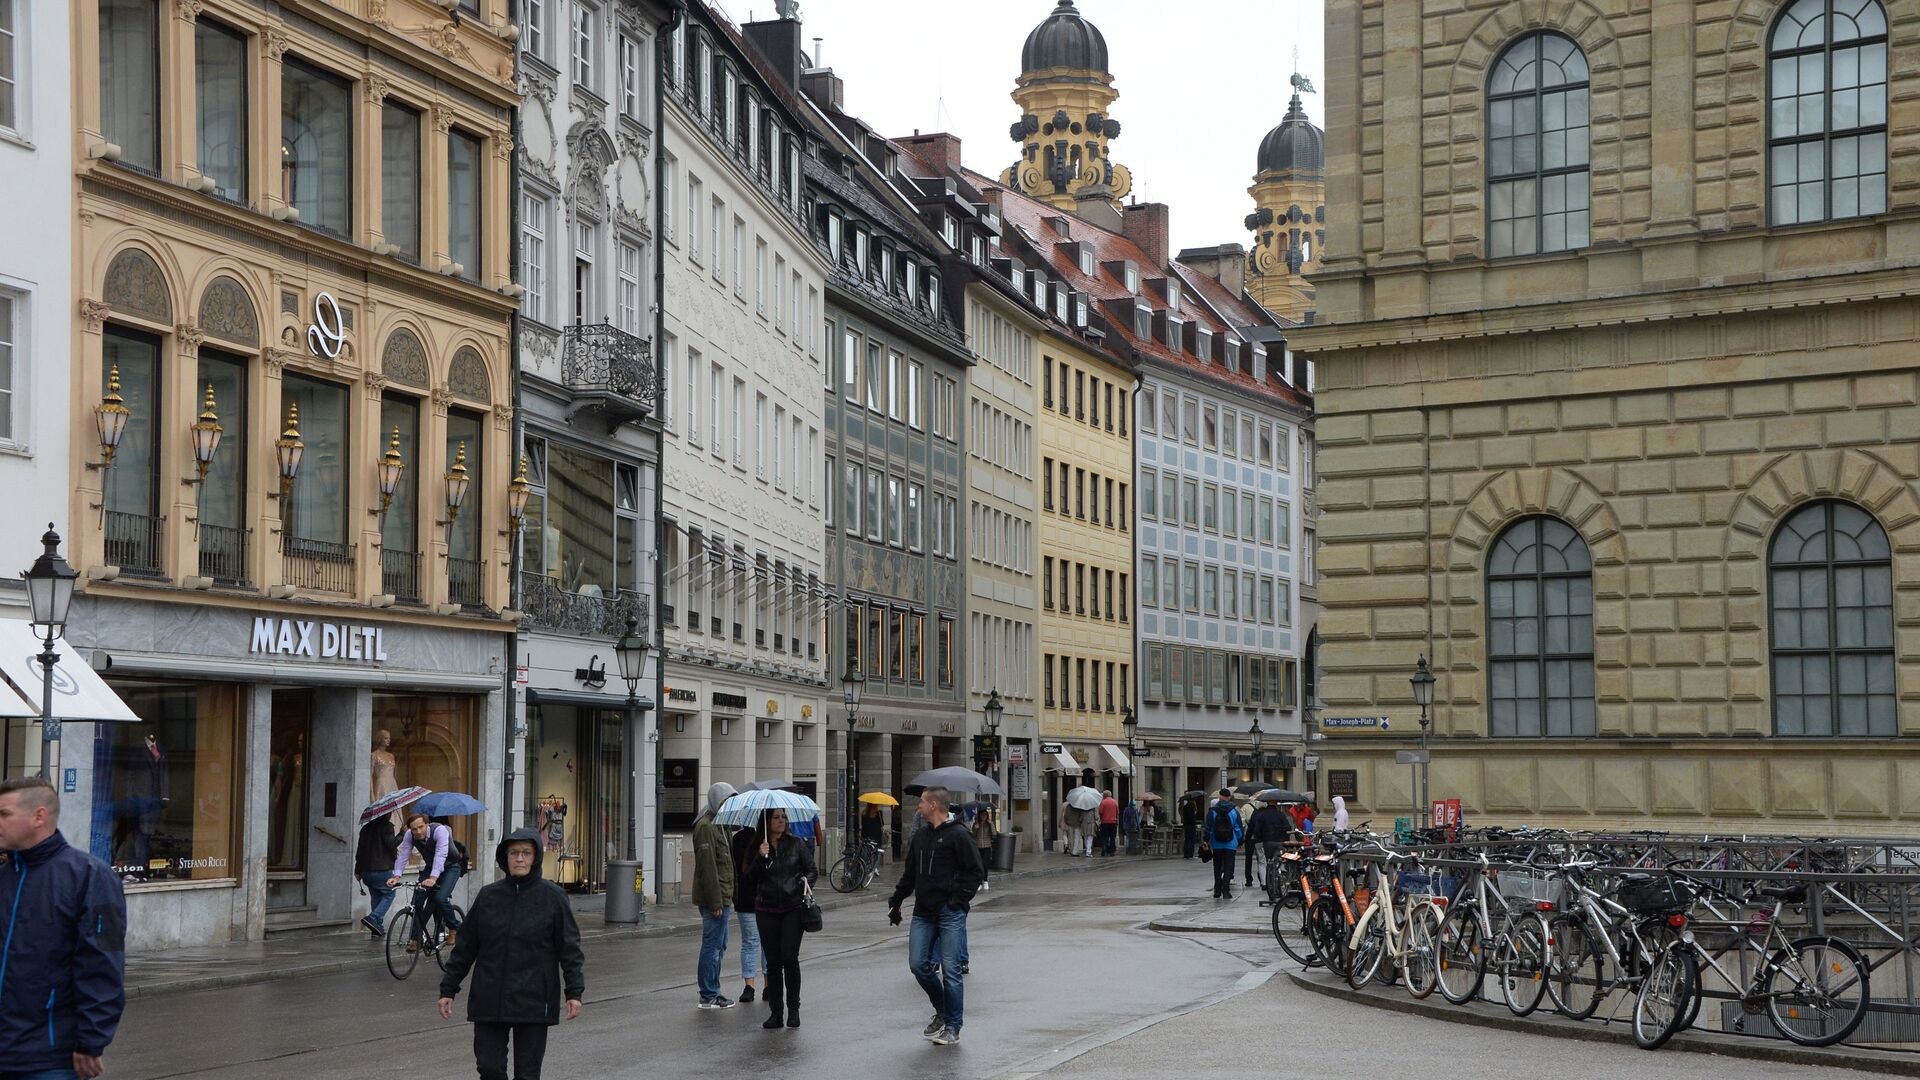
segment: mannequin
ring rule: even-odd
[[[371,800],[376,800],[398,789],[395,757],[391,750],[391,736],[389,731],[383,729],[376,732],[373,749],[370,755],[372,774]],[[395,809],[389,816],[394,824],[396,836],[404,827],[404,821],[399,810]]]
[[[297,732],[291,750],[273,760],[270,803],[280,816],[272,825],[275,831],[271,834],[269,865],[285,868],[298,866],[301,862],[300,844],[304,827],[304,801],[302,797],[306,781],[304,766],[304,732]]]

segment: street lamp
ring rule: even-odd
[[[456,521],[470,487],[471,479],[466,463],[466,447],[463,441],[458,444],[455,461],[444,477],[446,484],[446,524],[450,529]]]
[[[380,515],[384,515],[390,508],[406,468],[406,463],[400,450],[401,439],[399,426],[395,425],[392,430],[389,446],[377,464],[378,487],[381,497]]]
[[[64,634],[78,574],[59,553],[60,538],[50,521],[48,530],[43,536],[44,551],[23,575],[28,593],[31,622],[43,637],[44,648],[38,659],[43,668],[42,757],[41,776],[53,783],[60,735],[60,722],[54,717],[52,702],[53,668],[58,659],[53,641]]]
[[[297,402],[290,401],[284,430],[281,437],[275,441],[276,455],[280,482],[277,494],[270,493],[270,497],[287,498],[290,494],[304,454],[305,445],[299,429],[299,412]]]
[[[983,706],[984,724],[988,735],[993,755],[991,775],[995,781],[999,782],[1000,749],[997,736],[1001,723],[1004,706],[996,687],[990,690],[989,700]]]
[[[1420,744],[1421,754],[1418,769],[1419,788],[1415,819],[1425,826],[1429,792],[1428,784],[1429,754],[1428,748],[1429,708],[1433,702],[1436,680],[1423,653],[1418,660],[1416,670],[1410,680],[1415,702],[1420,706]]]
[[[1253,720],[1248,734],[1253,756],[1254,781],[1265,783],[1264,768],[1264,760],[1261,753],[1264,739],[1264,734],[1256,716]]]
[[[637,689],[644,676],[650,647],[649,641],[637,632],[637,619],[631,614],[625,619],[625,631],[615,644],[614,649],[620,673],[628,688],[627,704],[629,733],[633,726],[634,714],[639,705]],[[627,859],[637,859],[637,840],[635,824],[635,808],[630,804],[635,800],[629,799],[629,817],[627,839]],[[629,736],[627,754],[634,753],[633,740]],[[655,873],[660,874],[660,868],[656,867]]]
[[[852,851],[854,844],[855,815],[853,810],[857,783],[855,756],[855,732],[859,700],[865,679],[850,657],[848,666],[842,678],[844,707],[846,714],[847,732],[845,750],[846,791],[843,813],[846,825],[846,851]]]
[[[1137,716],[1131,706],[1121,706],[1121,723],[1125,737],[1128,755],[1127,770],[1123,780],[1122,804],[1130,804],[1134,797],[1133,793],[1136,771],[1136,751],[1135,740],[1138,724]],[[1138,826],[1125,836],[1126,854],[1130,856],[1139,854],[1139,831]]]
[[[206,388],[203,410],[197,422],[190,426],[197,476],[192,483],[199,484],[204,482],[223,436],[223,427],[220,423],[216,410],[216,400],[213,386],[210,382]]]

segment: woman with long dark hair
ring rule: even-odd
[[[771,1012],[763,1028],[800,1027],[799,1011],[801,979],[799,961],[803,913],[808,892],[817,875],[812,843],[792,834],[785,810],[771,809],[762,818],[763,837],[754,856],[748,860],[749,879],[759,930],[767,984],[765,998]]]

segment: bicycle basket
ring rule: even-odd
[[[1433,895],[1436,883],[1434,875],[1414,870],[1407,870],[1400,873],[1395,881],[1395,890],[1403,895]]]
[[[1622,878],[1616,894],[1617,901],[1629,911],[1643,915],[1668,915],[1684,913],[1692,904],[1692,893],[1682,881],[1667,875],[1629,875]]]

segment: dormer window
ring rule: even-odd
[[[1134,309],[1134,333],[1136,337],[1151,340],[1152,336],[1153,314],[1152,309],[1143,303],[1137,303]]]
[[[1205,327],[1196,327],[1196,336],[1195,355],[1204,360],[1212,360],[1212,331]]]
[[[1129,293],[1138,295],[1140,284],[1139,270],[1131,264],[1127,264],[1124,269],[1123,279],[1125,287]]]
[[[1094,272],[1094,258],[1092,249],[1090,245],[1083,244],[1078,247],[1078,263],[1081,273],[1088,276],[1092,276]]]
[[[1044,309],[1047,305],[1047,284],[1044,278],[1036,271],[1032,277],[1032,295],[1034,303]]]
[[[929,269],[925,274],[926,286],[926,306],[931,313],[938,316],[941,310],[941,290],[940,276],[935,272]]]
[[[837,265],[841,260],[843,252],[843,220],[837,212],[828,210],[825,215],[825,228],[827,244],[832,262]]]
[[[1177,279],[1169,278],[1166,283],[1167,303],[1170,309],[1179,307],[1181,302],[1181,284]]]
[[[862,278],[866,278],[869,268],[869,240],[867,232],[861,228],[855,227],[853,231],[854,237],[854,247],[855,267]]]
[[[983,235],[975,234],[971,238],[970,250],[972,262],[977,265],[983,265],[986,261],[986,244]]]
[[[904,282],[907,295],[911,300],[920,297],[920,265],[909,257],[905,262],[904,271]]]
[[[1169,313],[1166,318],[1165,343],[1169,348],[1177,352],[1181,349],[1183,326],[1183,321]]]
[[[1087,298],[1082,294],[1076,293],[1073,298],[1073,326],[1083,330],[1088,327],[1089,316]]]
[[[1068,317],[1068,291],[1062,284],[1054,289],[1054,315],[1065,322]]]
[[[957,221],[952,216],[942,215],[942,236],[949,246],[958,247],[960,232]]]

